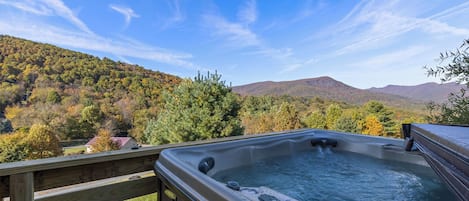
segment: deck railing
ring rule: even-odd
[[[141,196],[157,192],[159,188],[156,175],[152,172],[154,164],[162,150],[169,148],[236,140],[271,135],[282,134],[280,133],[271,133],[267,134],[230,137],[210,140],[158,146],[141,148],[136,150],[122,150],[92,154],[77,155],[27,161],[0,164],[0,199],[9,197],[11,201],[54,200],[60,201],[69,200],[81,200],[85,201],[96,200],[123,200]]]

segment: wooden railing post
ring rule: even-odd
[[[10,200],[13,201],[33,201],[34,199],[34,179],[33,172],[25,172],[27,173],[22,173],[18,174],[10,175]]]

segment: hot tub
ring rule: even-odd
[[[403,146],[404,140],[319,130],[309,129],[260,137],[195,146],[167,149],[162,151],[155,165],[155,171],[158,175],[161,188],[160,200],[177,197],[177,200],[210,200],[214,201],[231,200],[368,200],[414,200],[422,194],[429,194],[417,199],[426,200],[455,200],[452,194],[433,172],[425,160],[416,152],[405,152]],[[305,158],[305,161],[298,162],[295,158]],[[258,179],[253,172],[261,172]],[[332,190],[345,183],[347,186]],[[370,170],[377,167],[378,172]],[[417,188],[423,190],[413,192]],[[353,188],[358,185],[365,187]],[[362,167],[366,163],[370,164]]]

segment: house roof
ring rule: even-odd
[[[131,137],[111,137],[111,140],[114,142],[118,143],[120,147],[124,146],[126,144],[130,141],[133,140]],[[91,145],[95,144],[97,137],[96,135],[95,137],[91,139],[88,143],[85,144],[87,145]]]

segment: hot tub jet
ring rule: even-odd
[[[315,138],[310,141],[312,146],[314,146],[321,145],[319,146],[323,147],[329,146],[336,147],[338,142],[337,141],[337,140],[325,138]]]

